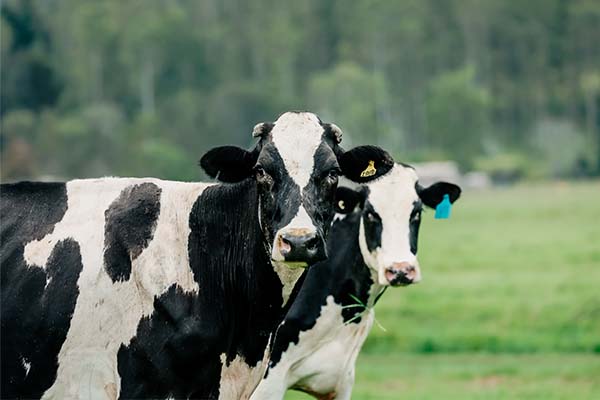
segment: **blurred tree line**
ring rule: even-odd
[[[478,0],[311,0],[291,2],[272,0],[170,0],[87,1],[75,0],[6,0],[2,2],[1,37],[1,119],[2,179],[13,179],[49,175],[63,178],[114,175],[199,179],[196,161],[205,150],[221,143],[250,144],[252,126],[290,109],[308,109],[343,127],[346,144],[376,143],[403,160],[454,159],[465,170],[510,171],[532,177],[587,175],[600,171],[600,2],[593,0],[482,1]]]

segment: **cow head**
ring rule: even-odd
[[[448,194],[452,204],[459,198],[461,191],[459,187],[451,183],[439,182],[425,188],[420,185],[415,170],[411,167],[395,163],[393,168],[385,175],[367,185],[352,189],[344,187],[339,187],[336,196],[336,212],[343,214],[355,212],[360,213],[359,244],[364,261],[372,271],[375,279],[381,285],[400,286],[418,282],[421,278],[420,268],[417,259],[417,244],[423,206],[434,208],[442,201],[444,194]]]
[[[316,115],[306,112],[288,112],[283,114],[273,123],[260,123],[254,127],[253,136],[259,139],[255,147],[247,150],[232,146],[219,147],[211,150],[202,157],[200,164],[208,175],[224,182],[237,182],[248,178],[256,180],[259,199],[259,221],[270,248],[272,261],[285,263],[289,266],[305,266],[326,258],[325,236],[334,216],[333,205],[339,176],[343,175],[354,181],[373,179],[388,170],[393,164],[383,150],[373,146],[361,146],[347,152],[338,147],[343,133],[336,125],[323,123]],[[361,178],[358,166],[369,162],[380,165],[380,172]]]

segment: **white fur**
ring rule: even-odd
[[[256,366],[251,368],[245,362],[243,357],[237,356],[231,363],[227,364],[225,354],[221,354],[221,361],[223,366],[221,371],[220,384],[220,388],[219,399],[232,399],[247,400],[258,384],[264,374],[266,363],[268,359],[268,345],[264,355],[263,360],[258,362]]]
[[[281,115],[275,123],[271,133],[273,142],[283,160],[285,168],[290,176],[298,186],[302,189],[308,184],[314,165],[314,155],[322,140],[323,129],[317,116],[308,112],[300,113],[289,112]]]
[[[372,252],[369,251],[366,242],[364,227],[364,223],[361,219],[359,235],[359,244],[365,263],[377,273],[377,279],[380,285],[389,285],[385,275],[385,269],[394,263],[407,262],[416,267],[418,273],[417,282],[420,278],[420,272],[416,255],[410,251],[409,232],[409,220],[413,207],[413,202],[420,200],[414,186],[418,178],[413,169],[396,164],[388,174],[368,184],[370,191],[368,200],[382,219],[383,226],[381,246]]]
[[[117,370],[117,352],[121,344],[128,344],[135,334],[140,318],[152,314],[154,297],[160,295],[173,284],[177,284],[186,291],[197,291],[198,287],[193,278],[188,259],[189,214],[196,199],[209,184],[171,182],[152,179],[107,178],[96,180],[76,180],[67,183],[68,206],[64,217],[55,227],[53,232],[40,240],[28,243],[25,248],[25,259],[30,266],[45,268],[49,255],[57,242],[66,238],[72,238],[79,243],[83,267],[78,282],[79,294],[68,334],[59,354],[59,366],[55,383],[42,397],[48,399],[83,398],[114,398],[120,392],[120,380]],[[153,239],[137,258],[133,261],[131,277],[128,281],[113,283],[105,270],[103,261],[105,222],[104,212],[126,187],[146,182],[154,183],[161,188],[160,211]]]
[[[321,313],[314,326],[311,330],[300,333],[298,344],[291,343],[278,364],[269,371],[267,378],[263,379],[252,396],[251,400],[260,400],[283,399],[286,390],[290,387],[313,391],[321,394],[336,393],[336,399],[350,399],[351,391],[354,381],[354,367],[357,356],[371,328],[374,318],[372,310],[367,310],[359,323],[344,324],[342,313],[342,307],[334,301],[333,296],[328,296],[326,305],[322,306]]]
[[[22,364],[25,369],[25,376],[28,376],[31,367],[31,363],[27,361],[25,357],[21,357],[21,362]]]
[[[290,265],[292,263],[286,263],[274,261],[272,263],[274,269],[283,285],[282,290],[282,296],[283,302],[282,306],[286,305],[293,290],[296,284],[301,276],[305,270],[303,263],[294,263],[294,266]]]

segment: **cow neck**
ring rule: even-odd
[[[361,213],[354,212],[341,219],[336,220],[333,224],[330,233],[328,244],[328,251],[332,260],[327,262],[328,273],[334,278],[330,278],[330,293],[338,304],[343,306],[362,305],[372,306],[376,296],[379,292],[374,288],[375,284],[369,268],[365,263],[361,253],[358,241]],[[345,321],[351,321],[361,322],[355,315],[365,310],[359,306],[344,308],[342,312]]]
[[[356,305],[358,300],[364,304],[368,304],[373,283],[370,272],[363,260],[358,243],[358,236],[360,221],[360,213],[353,213],[335,221],[330,230],[328,240],[328,259],[309,267],[307,272],[296,285],[284,323],[279,327],[273,345],[270,360],[270,369],[278,364],[290,344],[299,342],[300,332],[307,331],[314,327],[329,296],[333,296],[335,303],[343,306]],[[361,321],[363,309],[359,307],[347,307],[342,309],[342,315],[345,323],[357,323]]]
[[[229,336],[226,351],[228,361],[232,361],[236,355],[241,355],[251,365],[262,359],[270,335],[282,318],[281,282],[273,269],[259,222],[258,211],[259,206],[257,185],[254,179],[249,178],[239,183],[216,185],[206,189],[201,195],[193,209],[190,220],[189,258],[194,277],[199,286],[198,299],[203,314],[209,313],[211,319],[225,329]]]

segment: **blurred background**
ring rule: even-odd
[[[344,129],[344,146],[371,143],[385,147],[399,160],[417,164],[424,179],[450,178],[468,188],[449,222],[440,222],[427,215],[423,224],[419,252],[425,281],[415,287],[388,291],[376,309],[383,329],[375,327],[359,360],[355,398],[535,398],[600,399],[600,181],[600,79],[600,2],[596,0],[536,0],[522,1],[440,0],[398,1],[368,0],[244,1],[240,0],[160,1],[3,0],[1,16],[1,181],[24,179],[63,179],[106,176],[149,176],[181,180],[203,180],[196,161],[210,147],[224,144],[251,145],[251,130],[256,122],[275,120],[285,110],[307,109]]]

